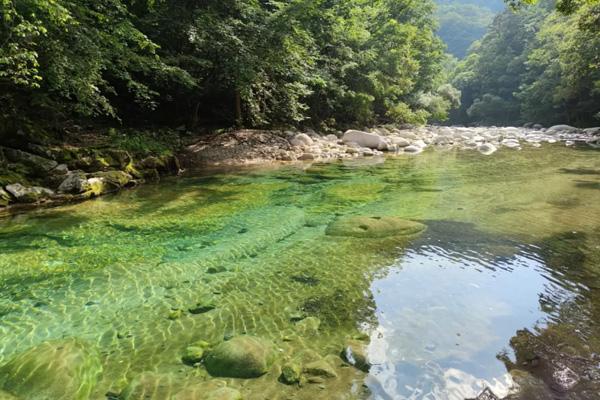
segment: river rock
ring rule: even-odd
[[[311,376],[315,376],[329,378],[336,378],[337,374],[331,365],[324,359],[321,359],[316,361],[306,364],[303,369],[304,373]]]
[[[302,374],[302,368],[297,364],[293,362],[290,362],[283,365],[281,370],[280,381],[286,384],[290,385],[295,384],[300,382]]]
[[[213,349],[204,360],[206,368],[211,375],[216,376],[239,378],[253,378],[258,377],[266,373],[274,360],[274,353],[272,344],[265,340],[250,336],[239,336],[231,339],[220,344]]]
[[[399,147],[406,147],[410,146],[410,141],[405,138],[401,137],[392,137],[391,140],[391,142]]]
[[[377,217],[355,216],[349,216],[345,217],[341,217],[329,224],[326,230],[326,234],[330,236],[355,237],[358,238],[381,238],[393,236],[406,236],[416,234],[422,232],[427,227],[420,223],[395,217]]]
[[[404,148],[404,152],[413,154],[417,154],[423,151],[423,148],[414,145],[410,145]]]
[[[39,176],[43,176],[56,167],[57,167],[58,163],[56,161],[47,159],[36,155],[19,150],[10,148],[4,148],[3,151],[7,159],[15,163],[19,163],[25,165],[30,168]]]
[[[80,172],[70,172],[60,185],[59,184],[58,191],[60,193],[65,193],[78,194],[83,193],[89,190],[90,186],[87,179],[85,174]]]
[[[306,146],[310,146],[314,144],[314,142],[312,138],[306,134],[305,133],[301,133],[297,135],[289,142],[294,146],[297,147]]]
[[[120,400],[162,400],[169,399],[180,389],[180,385],[171,374],[161,374],[150,372],[144,372],[132,380],[119,397]]]
[[[386,141],[380,135],[356,130],[347,130],[344,134],[342,139],[344,143],[348,143],[353,142],[357,144],[362,147],[366,147],[372,149],[379,149],[387,146]]]
[[[76,339],[68,339],[45,342],[15,357],[0,369],[0,387],[13,394],[28,400],[88,400],[95,385],[102,371],[99,354],[95,347]]]
[[[490,143],[483,143],[477,147],[477,150],[481,153],[485,155],[490,155],[496,152],[497,150],[496,146]]]
[[[368,359],[367,351],[365,343],[357,340],[348,340],[345,345],[341,353],[342,359],[355,367],[360,370],[365,372],[369,372],[371,365]]]
[[[306,161],[315,160],[316,158],[315,154],[311,153],[305,153],[298,157],[298,160]]]
[[[10,203],[11,199],[11,197],[9,193],[5,191],[1,186],[0,188],[0,207],[4,207],[8,205]]]
[[[105,171],[94,173],[93,177],[102,179],[105,184],[115,189],[119,189],[124,187],[132,181],[133,177],[128,173],[123,171],[118,171],[115,170],[111,171]]]
[[[576,133],[580,131],[579,129],[572,126],[566,125],[556,125],[547,129],[545,133],[547,134],[568,133]]]
[[[501,142],[503,146],[513,149],[519,148],[520,146],[520,144],[518,140],[514,139],[505,139]]]
[[[199,341],[187,347],[182,358],[182,360],[185,364],[192,365],[199,363],[202,359],[205,353],[205,350],[209,347],[209,343],[203,341]]]
[[[5,187],[6,191],[10,193],[14,197],[17,202],[22,203],[34,203],[45,198],[49,198],[55,194],[52,190],[46,188],[34,186],[35,187],[26,187],[18,183],[14,184],[8,185]]]

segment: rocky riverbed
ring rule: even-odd
[[[570,147],[579,144],[600,148],[600,128],[579,129],[568,125],[559,125],[548,128],[534,125],[526,127],[480,127],[474,128],[438,126],[412,127],[383,126],[366,130],[349,130],[326,135],[310,130],[304,132],[282,131],[238,130],[207,136],[184,148],[179,155],[131,154],[125,150],[109,149],[101,150],[69,146],[45,146],[30,144],[24,149],[0,147],[0,178],[0,215],[16,210],[83,200],[114,192],[150,180],[157,181],[161,175],[181,173],[180,159],[189,168],[208,166],[229,166],[281,162],[319,162],[370,157],[416,155],[429,148],[443,149],[456,148],[469,151],[477,151],[488,156],[503,148],[517,151],[525,146],[540,147],[545,143],[560,143]]]

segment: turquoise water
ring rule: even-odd
[[[582,376],[578,384],[560,393],[582,399],[597,386],[593,375],[588,379],[577,369],[592,365],[600,348],[600,159],[597,152],[556,147],[518,151],[504,150],[489,157],[470,152],[432,151],[417,156],[321,164],[305,164],[232,171],[192,171],[186,176],[83,203],[14,216],[0,221],[0,364],[35,345],[54,339],[76,337],[98,346],[104,371],[90,398],[105,399],[107,393],[120,393],[133,378],[146,371],[169,374],[179,386],[215,379],[200,365],[191,368],[180,361],[186,346],[201,339],[216,344],[231,336],[249,334],[273,341],[279,355],[269,373],[255,380],[225,379],[228,385],[241,391],[245,399],[461,399],[475,396],[488,385],[497,395],[509,395],[514,384],[509,371],[526,370],[540,386],[536,391],[557,390],[551,368],[566,345],[576,360],[569,368]],[[346,216],[398,217],[423,223],[428,229],[420,235],[377,238],[336,237],[325,234],[328,224]],[[308,350],[329,359],[338,377],[290,387],[277,381],[281,364]],[[368,374],[337,360],[347,338],[368,334],[367,349],[372,366]],[[524,365],[518,362],[527,351],[515,344],[518,330],[527,329],[548,346],[535,350],[543,362]],[[216,309],[200,314],[188,313],[198,302],[212,301]],[[310,317],[318,326],[301,322]]]

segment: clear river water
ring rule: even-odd
[[[458,150],[431,151],[415,156],[246,169],[196,172],[83,203],[36,211],[0,220],[0,363],[46,340],[76,337],[98,346],[104,371],[91,396],[95,400],[116,395],[138,374],[149,371],[172,376],[173,386],[213,379],[201,365],[187,366],[180,359],[187,345],[199,340],[216,343],[232,336],[247,334],[270,340],[277,349],[277,360],[267,375],[254,379],[222,379],[248,399],[463,399],[477,396],[487,386],[498,396],[513,395],[515,369],[521,370],[535,395],[569,399],[597,398],[600,342],[600,154],[595,150],[567,148],[559,144],[538,149],[502,150],[491,156]],[[337,377],[289,386],[278,381],[280,364],[302,353],[339,356],[347,338],[364,335],[371,366],[369,373],[333,361]],[[328,236],[325,228],[333,221],[343,216],[395,217],[422,222],[428,227],[422,234],[408,237],[361,238]],[[209,299],[216,308],[200,314],[187,311],[202,299]]]

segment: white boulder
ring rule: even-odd
[[[344,143],[348,144],[352,142],[356,143],[362,147],[366,147],[372,149],[378,149],[387,147],[387,143],[384,138],[377,134],[362,131],[354,130],[347,130],[344,134],[342,139]]]

